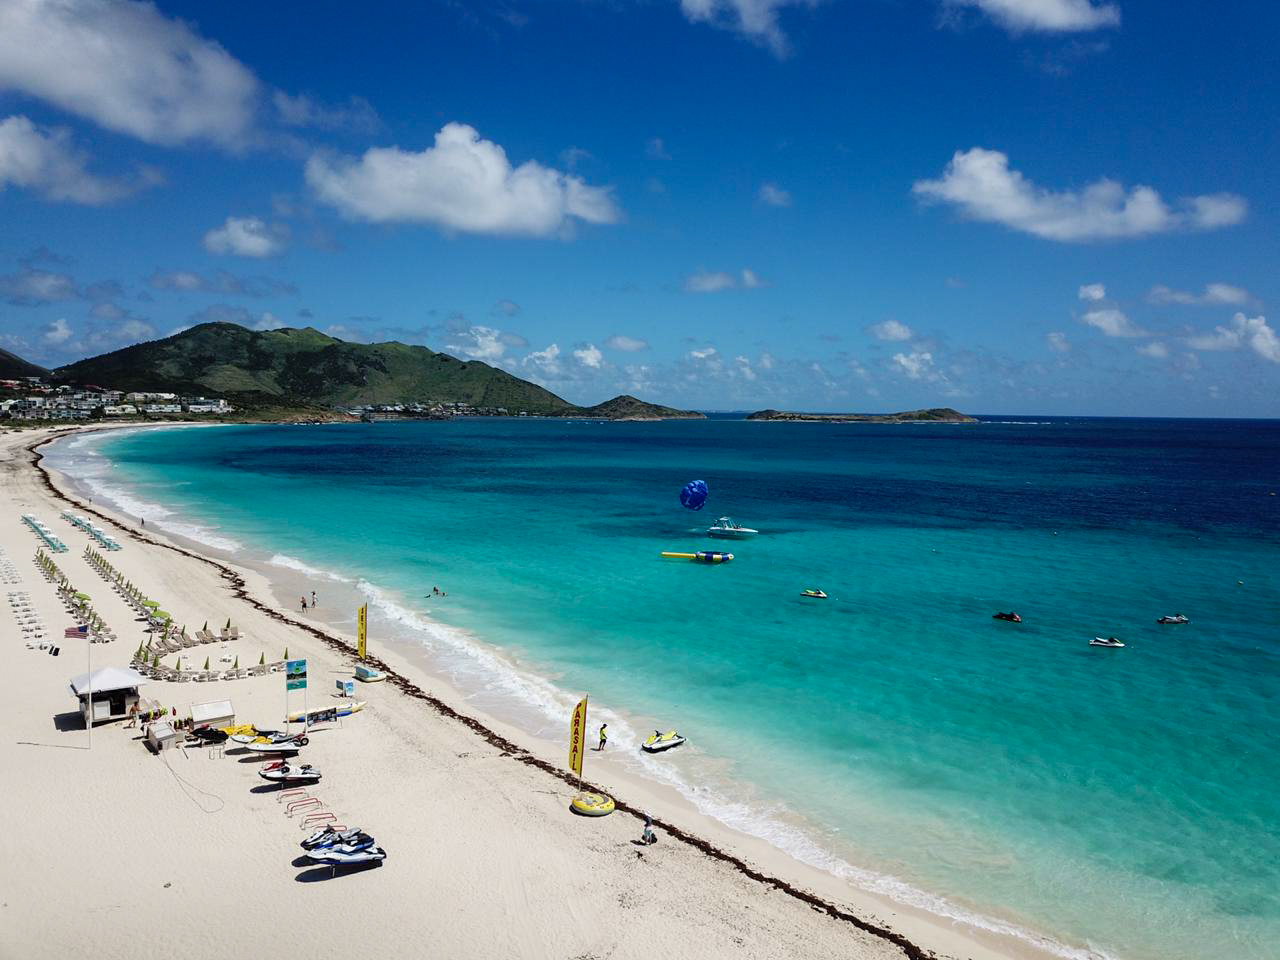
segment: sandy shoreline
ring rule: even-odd
[[[572,787],[558,750],[496,720],[456,708],[466,699],[400,651],[378,649],[375,662],[393,674],[387,683],[361,687],[371,707],[338,728],[317,733],[305,756],[327,774],[316,791],[344,822],[365,826],[390,853],[383,868],[329,882],[296,884],[299,830],[235,753],[214,760],[198,749],[154,759],[119,724],[96,728],[91,751],[48,748],[85,745],[84,729],[57,730],[51,719],[73,708],[65,680],[84,669],[85,644],[72,640],[57,659],[7,643],[8,664],[24,679],[13,714],[18,735],[2,747],[19,784],[12,797],[34,871],[0,881],[12,942],[37,956],[57,955],[109,930],[107,955],[214,954],[233,942],[252,952],[258,937],[271,937],[283,910],[293,952],[335,950],[353,934],[346,917],[364,914],[379,921],[358,935],[362,946],[396,955],[502,956],[613,956],[922,957],[929,953],[988,958],[1041,955],[1024,941],[966,928],[883,901],[700,815],[675,794],[592,760],[589,775],[620,800],[618,815],[585,822],[566,810]],[[334,678],[350,676],[353,639],[282,610],[263,574],[209,556],[71,495],[79,513],[91,510],[118,531],[125,546],[111,561],[192,628],[230,617],[247,637],[227,649],[245,664],[284,650],[312,661],[311,706],[322,705]],[[67,497],[26,450],[68,430],[0,435],[0,462],[5,480],[0,545],[23,573],[23,584],[57,635],[70,622],[32,563],[36,541],[18,521],[24,511],[39,514],[72,548],[56,562],[122,634],[119,642],[93,648],[94,666],[124,665],[145,634],[80,556],[86,538],[59,518]],[[149,683],[144,692],[185,713],[190,702],[231,696],[241,720],[278,724],[285,700],[278,675],[208,684]],[[239,909],[242,922],[199,937],[201,909],[175,922],[174,903]],[[643,850],[633,845],[645,812],[658,819],[662,843]],[[58,897],[83,904],[82,917],[53,930]],[[274,908],[259,919],[251,907],[266,896]],[[220,651],[212,645],[190,651],[197,660]],[[155,937],[132,938],[140,921]],[[92,776],[92,790],[75,789]]]

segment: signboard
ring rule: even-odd
[[[572,713],[571,722],[569,761],[569,766],[580,778],[582,774],[583,756],[585,745],[584,737],[586,728],[587,699],[585,696],[577,705]]]
[[[344,697],[354,697],[355,693],[354,688],[355,684],[354,680],[346,679],[347,680],[339,679],[336,684],[338,695]]]
[[[367,649],[367,604],[360,606],[358,613],[358,657],[363,660],[366,657]]]
[[[307,688],[307,661],[303,659],[286,661],[286,691],[288,691]]]

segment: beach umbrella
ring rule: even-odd
[[[265,657],[265,652],[263,652],[260,657],[260,661],[259,665],[262,666],[266,664]]]
[[[206,620],[203,627],[202,626],[202,631],[207,632],[208,628],[208,621]]]
[[[177,659],[175,669],[179,671],[181,670],[181,656],[179,655]]]
[[[224,630],[229,630],[231,626],[231,620],[232,619],[228,618],[224,628]]]
[[[234,662],[233,667],[234,671],[239,669],[238,664],[238,655],[237,655]]]
[[[86,593],[82,592],[77,592],[73,594],[77,599],[89,600],[90,596]]]
[[[167,621],[172,621],[172,615],[165,611],[156,609],[152,612],[152,616],[160,620]]]
[[[287,661],[289,659],[288,648],[286,647],[284,651],[284,655],[283,659]]]
[[[152,609],[157,609],[160,605],[158,601],[148,600],[142,601],[142,605]]]
[[[153,667],[158,668],[160,661],[160,657],[159,653],[155,653],[153,660]]]
[[[210,658],[206,656],[206,660],[203,669],[207,671],[210,667]]]

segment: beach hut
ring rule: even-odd
[[[126,668],[109,667],[75,677],[70,682],[70,690],[78,699],[86,725],[127,718],[130,707],[139,704],[139,687],[147,682],[146,678],[134,670]]]

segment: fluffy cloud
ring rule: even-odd
[[[1212,333],[1188,338],[1186,343],[1194,349],[1215,351],[1239,349],[1243,346],[1248,346],[1261,357],[1280,364],[1280,339],[1263,316],[1249,318],[1239,312],[1234,315],[1229,326],[1217,326]]]
[[[297,287],[289,282],[261,276],[237,277],[225,271],[218,271],[209,277],[191,271],[177,270],[169,271],[157,270],[147,281],[152,289],[164,291],[210,293],[254,297],[271,297],[297,294]]]
[[[951,6],[977,8],[1010,31],[1067,32],[1088,31],[1104,27],[1117,26],[1120,21],[1120,9],[1109,3],[1094,4],[1093,0],[945,0]]]
[[[1148,300],[1153,303],[1162,304],[1207,305],[1242,305],[1249,302],[1251,294],[1245,289],[1222,283],[1210,283],[1205,286],[1203,293],[1199,294],[1171,289],[1162,285],[1155,286],[1148,294]]]
[[[740,286],[745,289],[755,289],[765,285],[763,280],[755,271],[744,267],[738,274],[722,271],[708,271],[700,269],[686,278],[683,285],[686,292],[697,293],[713,293],[736,288]]]
[[[7,0],[0,4],[0,89],[15,90],[48,102],[108,129],[154,143],[168,145],[205,140],[228,147],[242,147],[251,133],[259,90],[254,75],[216,43],[203,38],[185,23],[164,16],[153,4],[126,0]]]
[[[598,348],[591,344],[586,344],[584,347],[574,350],[573,355],[575,359],[584,366],[593,369],[599,369],[603,366],[604,355]]]
[[[529,161],[513,169],[501,145],[482,139],[474,128],[460,123],[448,123],[436,135],[434,145],[417,153],[396,148],[371,148],[360,158],[313,155],[306,164],[306,179],[319,198],[350,218],[375,222],[422,222],[464,232],[545,236],[563,230],[576,220],[599,224],[615,223],[621,215],[608,188],[589,186],[582,179]]]
[[[50,323],[43,335],[43,340],[47,343],[53,345],[60,345],[67,341],[73,334],[72,329],[65,318],[58,318]]]
[[[789,45],[778,21],[779,10],[787,6],[815,6],[818,0],[680,0],[681,9],[691,22],[708,23],[721,28],[733,30],[766,47],[780,58],[789,52]]]
[[[914,334],[909,326],[893,319],[889,319],[868,328],[870,333],[878,340],[892,342],[897,342],[910,340]]]
[[[1081,319],[1084,323],[1101,331],[1109,337],[1133,338],[1145,335],[1145,331],[1135,325],[1122,311],[1112,308],[1101,308],[1086,312]]]
[[[1081,300],[1095,302],[1104,300],[1106,296],[1105,286],[1100,283],[1094,283],[1080,286],[1078,292],[1078,298]]]
[[[377,131],[381,125],[378,115],[369,102],[360,97],[353,96],[344,104],[325,104],[305,95],[292,95],[277,89],[272,96],[272,102],[281,121],[288,126],[317,128],[323,130],[370,134]]]
[[[1154,341],[1147,344],[1136,347],[1135,349],[1138,354],[1149,357],[1159,359],[1166,359],[1169,355],[1169,349],[1165,344],[1157,341]]]
[[[560,349],[557,344],[553,343],[543,350],[532,352],[521,361],[522,366],[531,371],[532,375],[556,379],[564,373],[559,359]]]
[[[759,191],[759,197],[762,202],[777,207],[790,207],[792,203],[792,197],[789,191],[782,189],[775,184],[766,182],[761,187]]]
[[[128,195],[155,178],[149,175],[134,182],[100,177],[87,171],[88,155],[74,146],[69,130],[59,128],[42,130],[25,116],[11,116],[0,122],[0,189],[9,184],[37,191],[49,199],[91,205],[101,205]]]
[[[908,354],[900,353],[895,354],[892,359],[892,367],[912,380],[921,381],[936,381],[942,377],[935,368],[935,362],[932,353],[927,351],[914,351]]]
[[[1050,332],[1046,334],[1046,339],[1050,348],[1055,351],[1061,353],[1066,353],[1071,351],[1071,345],[1065,333],[1059,332]]]
[[[605,348],[626,352],[636,352],[645,350],[649,348],[649,343],[643,339],[633,338],[625,335],[615,334],[605,341]]]
[[[497,329],[481,325],[473,325],[464,329],[452,331],[447,339],[446,349],[455,353],[459,353],[468,358],[489,361],[496,361],[504,355],[508,344],[504,341],[503,332]]]
[[[25,266],[19,273],[0,277],[0,296],[12,305],[29,306],[78,299],[81,294],[72,277],[66,274],[29,266]]]
[[[1103,178],[1077,191],[1054,191],[1035,185],[1009,166],[1008,156],[1001,152],[977,147],[955,153],[940,179],[916,181],[912,192],[926,201],[950,203],[971,219],[994,223],[1051,240],[1084,241],[1130,237],[1182,229],[1212,229],[1243,221],[1248,206],[1242,198],[1228,194],[1187,198],[1171,208],[1153,188],[1139,185],[1127,190],[1122,184]]]
[[[258,217],[239,217],[229,216],[222,226],[210,230],[204,235],[203,244],[211,253],[258,258],[272,257],[281,254],[288,246],[289,229],[281,224],[268,224]]]

